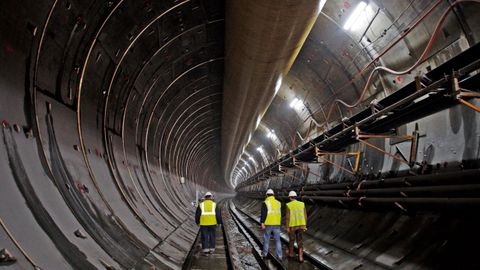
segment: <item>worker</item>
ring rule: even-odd
[[[275,243],[275,249],[277,257],[281,260],[282,258],[282,249],[280,237],[281,215],[281,203],[275,199],[274,195],[274,191],[272,189],[268,189],[266,193],[266,198],[264,202],[261,207],[261,229],[264,230],[264,236],[263,257],[266,258],[268,254],[269,250],[269,243],[272,232],[274,237]]]
[[[297,200],[297,193],[294,191],[290,191],[288,196],[290,201],[287,205],[286,214],[286,224],[287,230],[289,237],[289,244],[288,257],[293,258],[294,256],[294,248],[295,238],[296,238],[298,249],[298,259],[300,262],[304,262],[303,249],[303,232],[307,230],[306,223],[307,225],[307,214],[305,206],[303,202]]]
[[[202,252],[207,256],[215,251],[216,235],[216,230],[217,224],[221,224],[221,218],[220,211],[215,202],[212,201],[213,196],[211,192],[206,192],[204,197],[204,201],[199,204],[197,208],[195,218],[197,225],[200,225],[200,234],[201,238]]]

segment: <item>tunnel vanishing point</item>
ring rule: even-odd
[[[0,0],[0,269],[87,269],[480,269],[477,251],[480,238],[480,84],[480,0],[22,0]],[[267,189],[273,189],[278,200],[286,203],[288,191],[295,190],[308,211],[308,229],[304,235],[306,263],[259,258],[262,237],[259,228],[260,208]],[[217,251],[210,257],[199,256],[199,228],[195,223],[195,207],[206,191],[212,192],[221,209],[222,227],[217,229]]]

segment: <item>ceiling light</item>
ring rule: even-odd
[[[350,16],[347,20],[343,28],[346,30],[350,30],[362,14],[365,9],[367,6],[367,4],[363,1],[359,3],[358,4],[351,15]]]
[[[264,151],[262,147],[261,146],[257,148],[257,151],[261,153],[265,152]]]
[[[293,108],[297,110],[299,110],[303,109],[304,105],[302,101],[300,99],[296,98],[295,97],[289,105],[292,109]]]
[[[290,104],[288,105],[292,108],[294,108],[297,103],[299,100],[298,98],[294,98]]]
[[[318,14],[320,14],[320,13],[323,9],[324,6],[326,2],[326,0],[321,0],[319,3]]]
[[[274,130],[269,130],[267,134],[267,137],[271,139],[273,141],[279,140],[278,139],[277,135],[276,135]]]
[[[276,95],[281,87],[282,81],[282,76],[281,74],[277,81],[275,87],[275,95]]]

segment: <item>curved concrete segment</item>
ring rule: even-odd
[[[270,0],[264,1],[246,0],[226,1],[226,44],[225,56],[226,54],[222,125],[222,164],[227,184],[234,185],[230,182],[232,170],[238,163],[238,159],[250,139],[252,134],[257,128],[263,116],[279,89],[283,79],[287,74],[314,24],[325,1],[316,0],[288,1],[280,1]]]
[[[480,59],[479,1],[241,0],[0,0],[0,269],[180,269],[189,267],[210,268],[302,268],[298,261],[282,261],[270,253],[264,261],[261,250],[263,233],[257,223],[266,189],[272,189],[284,204],[291,189],[307,204],[308,220],[304,268],[350,269],[480,269],[472,243],[480,241],[478,230],[480,147]],[[221,206],[224,227],[217,227],[219,248],[209,258],[198,257],[198,227],[195,223],[195,206],[209,190]]]
[[[197,232],[192,213],[196,195],[210,189],[218,195],[229,189],[218,185],[221,178],[219,156],[223,66],[223,44],[224,14],[222,1],[186,1],[35,1],[20,3],[4,0],[0,5],[1,15],[0,92],[5,98],[0,99],[0,112],[2,124],[0,155],[2,173],[1,204],[0,217],[0,249],[5,248],[18,259],[9,268],[36,266],[42,269],[180,269]]]

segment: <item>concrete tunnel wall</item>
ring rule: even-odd
[[[219,181],[219,134],[223,61],[223,7],[213,1],[34,1],[26,2],[2,1],[0,8],[1,25],[0,82],[0,119],[2,123],[0,150],[1,186],[0,190],[1,208],[0,248],[7,248],[19,261],[13,265],[0,265],[0,269],[25,269],[36,266],[46,269],[121,269],[180,268],[191,247],[197,232],[193,217],[196,192],[211,189],[219,196],[227,190]]]
[[[380,5],[379,16],[371,21],[372,25],[355,32],[340,29],[348,16],[341,16],[346,1],[328,1],[313,30],[258,129],[252,136],[252,141],[247,147],[237,167],[238,193],[235,205],[256,217],[259,213],[260,204],[268,188],[276,189],[278,195],[285,196],[292,189],[298,192],[308,185],[315,185],[319,188],[338,185],[337,189],[323,191],[324,201],[305,199],[310,216],[307,248],[317,251],[333,269],[364,269],[368,265],[376,265],[380,269],[478,269],[479,263],[470,247],[480,239],[478,231],[479,221],[474,207],[465,205],[456,207],[447,203],[436,207],[410,204],[401,200],[378,205],[359,200],[360,195],[349,198],[347,192],[355,193],[357,183],[373,181],[381,182],[389,178],[409,180],[417,175],[431,178],[433,183],[440,175],[447,175],[453,184],[460,184],[469,179],[475,184],[480,165],[479,133],[480,116],[473,110],[463,105],[458,105],[398,127],[395,131],[403,135],[411,134],[417,125],[420,135],[417,160],[421,165],[413,169],[375,150],[356,143],[342,150],[349,152],[362,151],[358,174],[354,175],[331,164],[297,163],[299,167],[283,168],[287,173],[272,176],[268,173],[261,175],[256,183],[244,186],[240,184],[262,170],[261,169],[282,156],[288,155],[290,150],[315,138],[327,130],[324,119],[335,97],[354,103],[365,83],[366,77],[353,80],[353,76],[387,47],[390,42],[407,30],[409,25],[432,5],[439,3],[434,15],[429,16],[376,64],[401,70],[412,66],[421,54],[439,16],[452,2],[416,1],[368,1],[371,6]],[[479,42],[478,22],[474,22],[473,10],[478,10],[478,5],[466,3],[460,16],[448,16],[442,28],[443,34],[439,36],[429,57],[413,72],[401,76],[399,81],[392,74],[380,73],[375,87],[371,87],[362,103],[351,110],[341,106],[333,114],[332,121],[334,125],[368,107],[373,98],[379,100],[412,82],[416,75],[425,74]],[[392,155],[409,157],[410,142],[392,139],[372,139],[369,141]],[[342,155],[327,155],[326,158],[352,171],[355,158]],[[304,104],[301,109],[290,108],[289,104],[295,98],[302,100]],[[397,25],[393,23],[402,9],[408,19]],[[399,31],[384,31],[385,36],[394,35],[390,38],[377,38],[388,25]],[[471,190],[461,193],[467,197],[478,198],[478,191]],[[465,170],[477,170],[477,176],[466,177]],[[411,4],[424,7],[418,9],[419,13],[405,7]],[[410,197],[406,194],[382,195],[377,197]],[[440,197],[449,195],[432,192],[428,197]],[[384,45],[369,43],[377,40],[386,41]],[[275,130],[275,140],[268,134]],[[479,100],[471,100],[476,106],[480,105]],[[369,42],[359,42],[364,36]],[[366,194],[366,199],[377,196]],[[321,125],[312,124],[312,118]],[[462,29],[462,21],[468,30]],[[262,153],[256,150],[262,146]],[[253,201],[244,197],[258,199]],[[385,18],[388,13],[391,19]]]
[[[0,247],[9,249],[20,261],[11,265],[0,265],[0,269],[24,269],[34,265],[44,269],[147,268],[153,265],[159,268],[180,268],[194,240],[196,230],[192,218],[195,191],[212,189],[218,194],[229,191],[224,183],[219,158],[221,106],[222,95],[224,22],[223,1],[131,1],[4,1],[0,2],[0,119],[2,126],[0,135],[1,205]],[[459,232],[461,236],[451,236],[447,251],[458,250],[478,224],[469,219],[456,217],[443,222],[447,217],[430,212],[412,218],[396,211],[367,211],[310,206],[313,219],[311,230],[318,240],[335,244],[344,249],[359,247],[351,252],[389,267],[431,267],[439,263],[422,262],[421,255],[408,257],[411,245],[432,239],[436,232]],[[451,167],[459,167],[464,159],[478,161],[478,151],[468,145],[478,145],[478,118],[461,105],[419,121],[420,129],[428,134],[421,141],[426,161],[434,165],[448,162]],[[321,177],[294,172],[305,184],[352,181],[341,169],[316,166],[310,169]],[[362,168],[366,175],[406,169],[369,150]],[[303,68],[310,60],[304,51],[292,69],[295,75],[307,74]],[[288,189],[301,183],[286,178],[269,181],[278,188]],[[265,120],[283,123],[281,114],[267,112]],[[332,96],[326,91],[316,91],[315,98],[323,102]],[[384,215],[389,218],[384,231],[374,226]],[[427,233],[431,220],[441,220],[439,229]],[[327,14],[335,13],[341,3],[327,4]],[[311,39],[306,44],[315,50],[328,45],[316,46],[320,39]],[[372,242],[370,227],[378,229],[378,245]],[[469,252],[450,257],[456,259],[474,258]],[[270,156],[265,165],[277,154],[274,147],[266,148]],[[432,254],[437,246],[426,247],[425,255]],[[268,182],[251,189],[263,192]],[[413,123],[400,128],[407,133],[411,131]],[[467,19],[472,29],[478,29],[469,15]],[[339,52],[333,49],[332,58],[342,59]],[[413,234],[411,241],[394,242]],[[459,52],[458,48],[451,48],[450,58]],[[245,205],[255,205],[256,201],[238,201]],[[273,101],[273,108],[288,101]],[[398,11],[392,1],[386,8]],[[324,29],[320,20],[314,32]],[[317,82],[313,80],[307,88],[312,90]],[[286,130],[281,136],[287,138],[292,130]],[[346,159],[336,158],[337,163],[346,163]],[[391,231],[388,225],[394,223],[398,226]],[[449,43],[444,41],[438,48],[447,47]],[[395,64],[395,55],[386,59]],[[302,121],[294,117],[287,117],[294,122]],[[186,178],[186,184],[181,184],[181,177]],[[417,228],[422,228],[422,233],[415,234]],[[474,161],[469,167],[479,167]],[[476,266],[471,260],[466,266]],[[400,231],[394,238],[392,231]],[[471,31],[478,38],[478,31]]]
[[[402,202],[378,205],[366,203],[358,205],[354,195],[350,204],[345,193],[356,188],[339,188],[338,197],[329,202],[316,202],[306,199],[309,229],[306,233],[310,240],[305,244],[307,248],[318,251],[333,269],[353,269],[363,264],[376,265],[381,269],[475,269],[480,266],[469,246],[480,240],[480,235],[477,230],[480,222],[475,213],[475,208],[450,206],[446,203],[438,207],[415,205]],[[407,182],[416,175],[423,176],[449,174],[452,182],[460,184],[469,177],[461,174],[469,170],[479,170],[479,149],[480,119],[479,114],[464,105],[458,105],[452,108],[427,117],[401,127],[408,135],[418,125],[422,137],[419,142],[418,159],[424,165],[423,169],[415,169],[409,174],[409,167],[370,148],[363,148],[359,169],[360,175],[355,176],[330,164],[300,164],[301,168],[285,168],[286,174],[275,176],[237,190],[243,196],[237,196],[235,204],[255,216],[259,215],[261,200],[248,200],[249,192],[253,192],[261,198],[267,189],[272,188],[285,197],[289,190],[301,191],[303,186],[358,183],[362,181],[397,178]],[[392,154],[397,154],[397,147],[408,156],[410,143],[380,139],[376,139],[371,142]],[[332,156],[327,157],[344,168],[352,169],[348,162],[354,163],[354,157]],[[352,152],[362,149],[362,145],[354,144],[346,150]],[[466,192],[466,197],[477,197],[476,191]],[[356,259],[349,260],[349,255],[353,258],[362,258],[363,262]],[[367,199],[375,195],[365,195]],[[390,195],[394,197],[403,197],[400,195]]]

